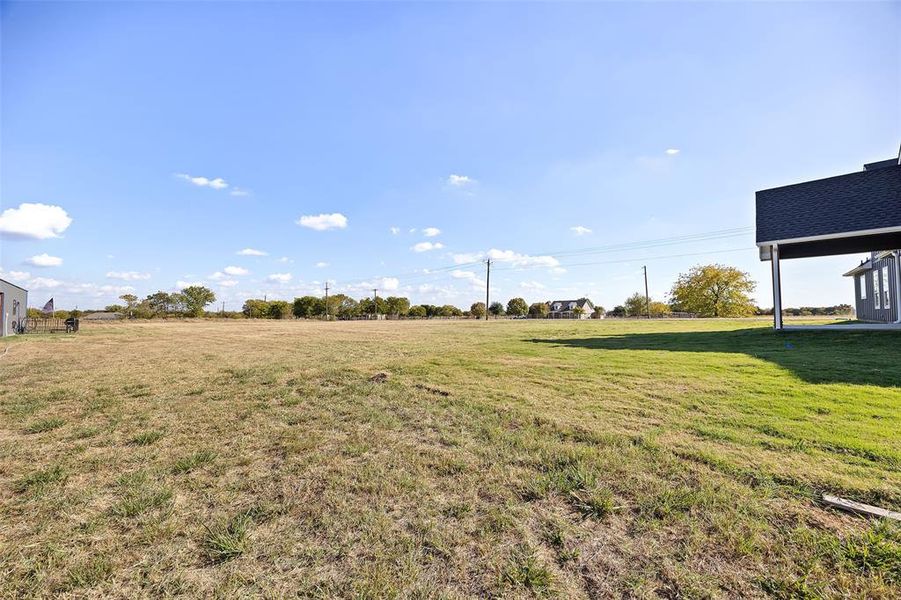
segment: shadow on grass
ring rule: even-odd
[[[842,331],[777,332],[761,328],[727,331],[636,333],[587,338],[533,339],[527,341],[555,346],[599,350],[633,350],[711,353],[741,353],[772,362],[790,370],[805,381],[813,383],[841,383],[890,387],[901,387],[901,335],[897,332],[868,331],[854,332]]]

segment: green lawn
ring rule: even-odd
[[[895,598],[901,596],[901,527],[828,510],[818,502],[823,491],[901,511],[901,336],[893,332],[813,332],[776,334],[761,320],[690,321],[306,322],[159,322],[89,325],[78,334],[12,338],[0,371],[0,596],[86,596],[517,597],[820,597]]]

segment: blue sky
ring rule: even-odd
[[[54,295],[58,306],[101,307],[128,290],[141,295],[191,282],[209,284],[231,310],[250,297],[286,298],[320,290],[327,278],[336,291],[363,297],[372,286],[422,302],[467,306],[484,297],[482,256],[497,257],[491,295],[501,300],[520,295],[531,301],[584,295],[609,308],[642,287],[641,265],[648,264],[652,297],[663,298],[677,274],[698,263],[723,262],[750,271],[759,284],[757,301],[771,306],[768,264],[758,262],[752,234],[754,190],[858,170],[863,163],[896,156],[901,135],[901,3],[716,4],[682,3],[539,4],[90,3],[28,3],[2,3],[1,210],[0,275],[29,287],[33,306]],[[786,262],[785,299],[787,305],[853,303],[852,285],[840,276],[858,256]],[[613,250],[612,246],[725,230],[740,230],[720,239]],[[266,255],[239,255],[246,248]]]

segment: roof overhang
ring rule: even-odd
[[[27,289],[13,283],[6,280],[0,279],[0,282],[16,288],[26,292],[28,291]]]
[[[880,250],[889,250],[901,248],[901,226],[845,232],[833,234],[776,240],[757,241],[760,252],[760,260],[765,261],[771,260],[770,251],[771,246],[778,246],[780,259],[799,258],[847,254]],[[898,209],[901,213],[901,204]]]
[[[760,249],[761,260],[770,260],[770,246],[778,246],[780,259],[824,256],[901,248],[901,166],[897,159],[868,164],[864,171],[758,191],[756,197],[757,244]]]
[[[867,260],[862,263],[856,267],[843,274],[844,277],[848,277],[853,276],[870,271],[872,267],[872,264],[870,260]]]

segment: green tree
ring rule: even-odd
[[[443,305],[439,310],[439,315],[445,317],[458,317],[463,315],[463,311],[457,307],[452,305]]]
[[[325,311],[324,299],[309,295],[304,297],[295,298],[292,311],[295,317],[308,319],[317,316],[323,315]]]
[[[177,292],[170,295],[172,303],[170,307],[170,311],[174,313],[185,313],[187,310],[187,300],[184,294],[179,292]]]
[[[505,313],[504,305],[500,302],[495,301],[489,306],[488,311],[490,314],[496,317],[503,316]]]
[[[268,318],[270,310],[270,303],[261,299],[247,299],[242,308],[242,313],[249,318]]]
[[[190,286],[181,290],[181,294],[184,300],[185,309],[188,315],[194,317],[199,317],[203,315],[205,306],[214,302],[216,298],[214,292],[204,286]]]
[[[107,305],[104,310],[107,312],[112,312],[116,313],[121,312],[125,309],[122,305],[115,304],[111,304],[113,305]]]
[[[528,313],[530,318],[546,318],[549,312],[549,308],[546,302],[537,302],[529,305]]]
[[[647,304],[645,295],[639,292],[636,292],[625,300],[624,304],[625,312],[625,316],[632,317],[646,316],[646,304]]]
[[[613,310],[608,313],[608,316],[615,317],[624,317],[628,316],[627,309],[622,305],[616,305]]]
[[[147,296],[145,300],[151,311],[156,314],[166,314],[172,311],[174,303],[172,295],[164,291],[159,291]]]
[[[410,308],[408,312],[408,317],[423,318],[427,317],[427,310],[425,306],[417,305]]]
[[[595,305],[591,317],[593,319],[603,319],[606,315],[605,308],[599,305]]]
[[[269,301],[268,317],[274,319],[288,319],[292,314],[292,306],[290,302],[279,300]]]
[[[656,301],[652,300],[650,303],[650,311],[651,317],[655,318],[660,317],[671,314],[672,312],[670,305],[660,301]]]
[[[749,274],[736,268],[718,264],[694,266],[688,273],[680,274],[671,291],[672,303],[676,310],[695,313],[703,317],[741,317],[753,315],[755,309],[754,302],[750,295],[756,288],[756,283],[751,279]]]
[[[376,314],[373,308],[373,301],[371,297],[367,297],[360,300],[358,304],[358,315],[365,316]],[[378,314],[387,314],[387,310],[388,308],[386,299],[378,296],[376,303]]]
[[[157,316],[146,299],[137,303],[132,310],[132,318],[141,319],[150,319]]]
[[[484,302],[476,302],[471,305],[470,310],[471,316],[472,316],[478,319],[484,318],[486,311],[486,306]]]
[[[124,294],[118,297],[125,303],[125,308],[124,313],[127,318],[134,318],[134,314],[135,308],[138,302],[138,298],[133,294]]]
[[[406,316],[410,308],[410,300],[404,297],[396,297],[393,296],[386,298],[386,313],[394,316]]]
[[[340,319],[350,319],[359,315],[359,303],[352,298],[343,294],[336,294],[329,297],[329,303],[330,315]]]
[[[514,316],[525,316],[528,312],[529,307],[525,300],[519,297],[509,299],[506,309],[506,314]]]

